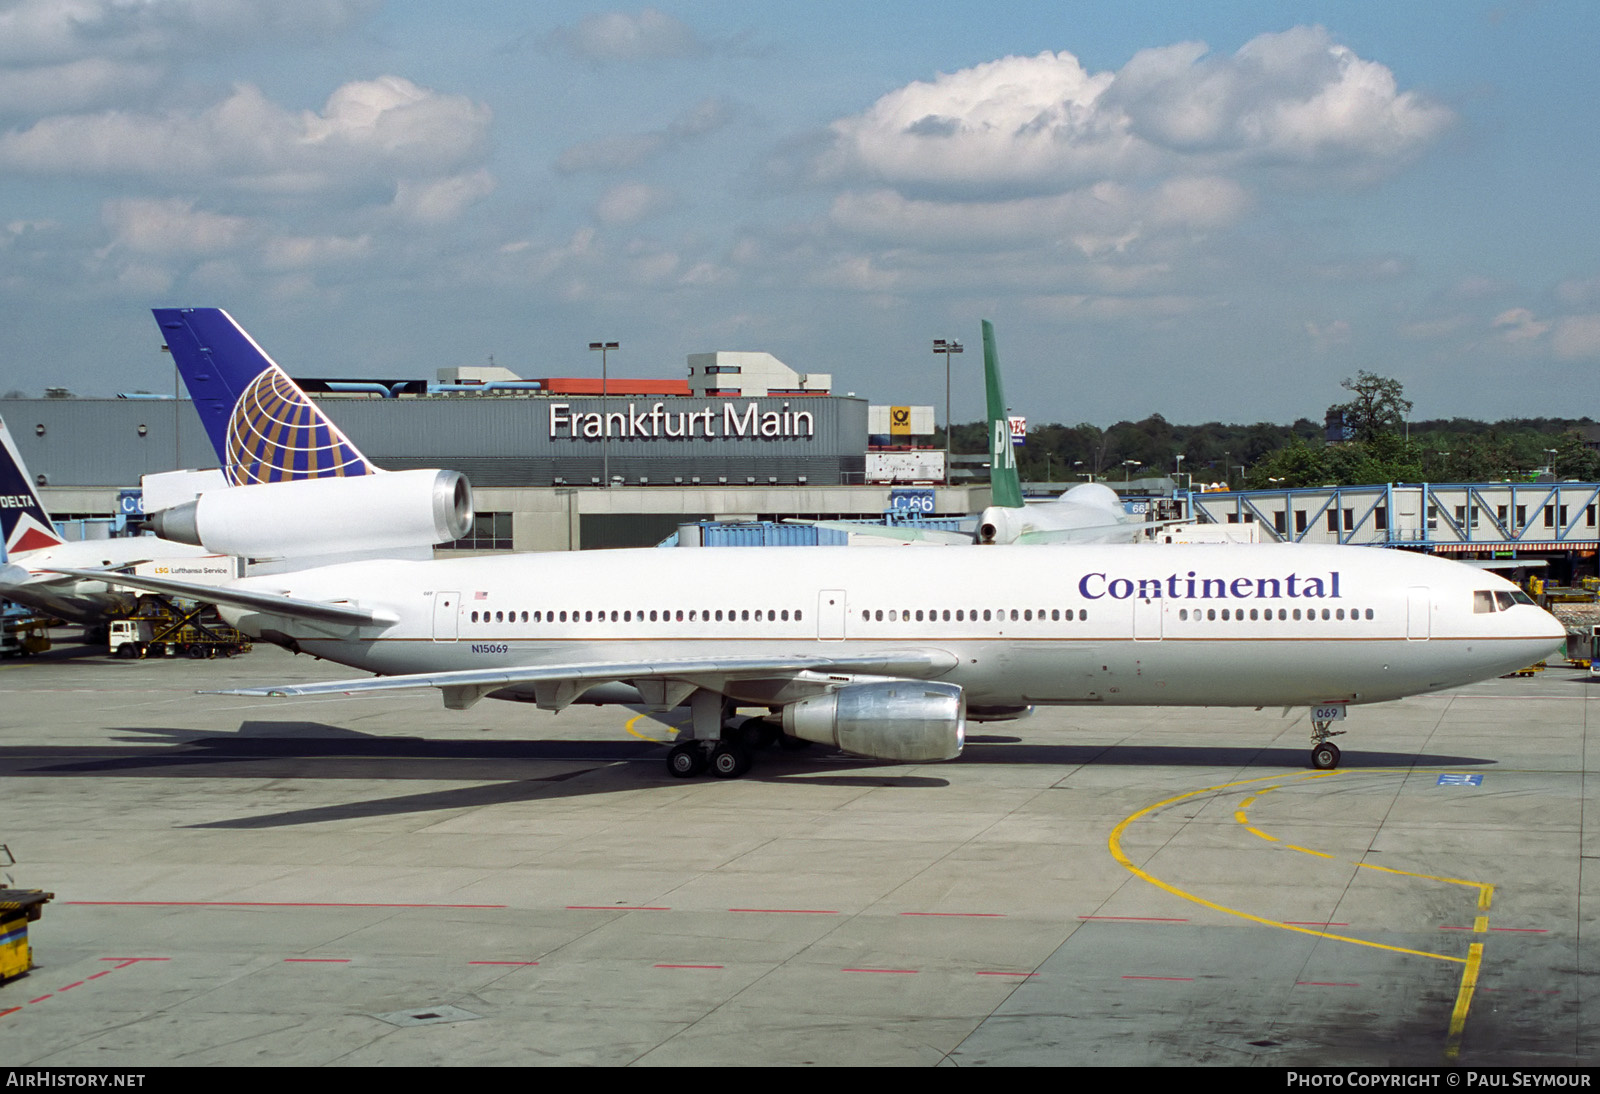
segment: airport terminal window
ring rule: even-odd
[[[466,537],[441,545],[443,550],[512,550],[512,514],[508,512],[479,512],[475,516],[472,528]]]

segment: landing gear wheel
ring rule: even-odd
[[[667,764],[669,772],[675,778],[688,778],[698,775],[706,769],[707,761],[704,751],[697,742],[690,741],[678,744],[669,753]]]
[[[1318,770],[1332,770],[1338,767],[1341,756],[1339,748],[1331,743],[1322,743],[1313,748],[1311,756],[1311,767]]]
[[[722,741],[713,750],[710,757],[710,767],[712,774],[720,778],[734,778],[742,775],[748,771],[751,763],[750,753],[743,746]]]

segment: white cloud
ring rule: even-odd
[[[1251,40],[1231,57],[1213,57],[1197,42],[1141,51],[1118,73],[1088,73],[1070,52],[1004,58],[906,86],[881,97],[867,112],[833,122],[831,147],[813,164],[817,178],[875,180],[903,188],[930,188],[947,194],[1053,192],[1101,179],[1206,174],[1264,165],[1314,166],[1318,176],[1364,177],[1407,160],[1432,141],[1453,119],[1449,111],[1410,92],[1398,92],[1392,72],[1334,43],[1325,30],[1304,27]]]
[[[491,172],[480,170],[430,181],[401,180],[392,207],[405,219],[419,223],[444,223],[455,219],[468,207],[489,196],[497,186]]]
[[[908,198],[895,190],[847,191],[834,200],[829,217],[836,226],[858,235],[902,240],[917,239],[929,245],[991,245],[1023,242],[1067,244],[1088,256],[1121,251],[1148,232],[1206,230],[1231,223],[1249,205],[1249,195],[1229,179],[1176,179],[1146,191],[1108,182],[1055,195],[988,202],[964,202],[955,207],[945,201]]]
[[[666,208],[671,204],[671,193],[665,189],[638,182],[628,182],[611,187],[600,199],[595,208],[595,217],[607,225],[618,225],[634,223]]]
[[[1503,311],[1492,320],[1492,325],[1503,340],[1512,343],[1536,340],[1548,331],[1552,324],[1548,321],[1537,319],[1529,309],[1519,307]]]
[[[306,193],[453,172],[484,153],[489,109],[460,96],[442,95],[391,75],[373,80],[345,84],[332,94],[321,112],[291,111],[269,101],[257,88],[240,83],[229,97],[202,112],[154,114],[118,111],[49,117],[29,128],[0,135],[0,164],[12,171],[56,175],[135,175],[181,182],[189,189],[210,183],[271,192]]]
[[[82,58],[58,64],[10,68],[0,66],[0,115],[33,116],[55,112],[87,109],[106,102],[142,94],[158,84],[165,72],[160,66],[144,63],[119,61],[105,58]]]
[[[620,12],[608,12],[586,16],[573,26],[560,28],[550,36],[551,43],[564,51],[585,59],[603,61],[632,61],[691,56],[704,52],[705,47],[685,23],[655,8],[646,8],[635,14]]]
[[[106,202],[102,208],[102,219],[112,236],[115,245],[138,253],[169,256],[187,256],[213,254],[236,247],[254,231],[253,225],[245,218],[194,209],[193,203],[180,200],[119,199]]]
[[[222,42],[252,42],[267,37],[330,33],[355,23],[377,8],[377,0],[55,0],[13,0],[0,9],[0,63],[47,64],[94,55],[129,56],[175,55]]]

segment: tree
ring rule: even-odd
[[[1342,387],[1355,394],[1351,401],[1329,408],[1343,413],[1345,424],[1353,435],[1352,439],[1362,442],[1370,442],[1383,433],[1402,425],[1414,404],[1403,397],[1403,386],[1399,381],[1361,370],[1355,379],[1347,378],[1340,383]]]

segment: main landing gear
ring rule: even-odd
[[[708,771],[718,778],[735,778],[749,772],[755,752],[777,746],[782,740],[782,732],[760,718],[729,718],[722,727],[720,737],[715,740],[694,739],[680,742],[668,753],[667,765],[670,775],[679,778],[693,777]]]
[[[735,778],[747,773],[751,766],[754,752],[790,743],[778,728],[761,717],[743,718],[736,716],[733,704],[717,693],[702,689],[690,697],[693,739],[681,741],[672,748],[667,757],[667,770],[675,778],[689,778],[708,772],[719,778]]]

